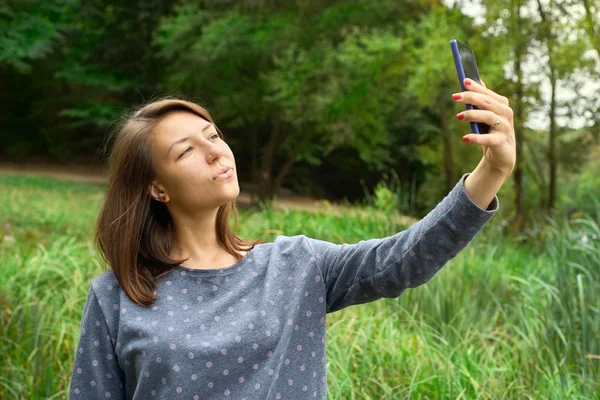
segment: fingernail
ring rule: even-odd
[[[464,117],[464,112],[462,112],[456,115],[456,117],[457,119],[462,120],[463,120],[465,116]]]
[[[453,94],[452,97],[455,100],[461,99],[462,97],[462,95],[460,94]]]
[[[469,142],[469,138],[468,136],[464,136],[463,138],[462,136],[462,140],[465,142]]]
[[[465,85],[469,86],[470,84],[471,86],[472,81],[468,78],[466,78],[465,81]]]

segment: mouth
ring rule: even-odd
[[[228,178],[233,175],[233,171],[232,167],[227,166],[229,167],[224,167],[220,169],[218,173],[214,176],[213,175],[213,180],[219,180]]]

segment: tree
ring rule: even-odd
[[[570,81],[576,72],[588,66],[582,57],[586,49],[586,45],[577,34],[576,26],[571,26],[573,20],[561,13],[554,0],[550,0],[547,5],[543,5],[541,0],[536,0],[541,21],[537,34],[540,40],[545,46],[548,61],[544,69],[550,81],[551,91],[548,119],[550,123],[548,150],[549,179],[548,200],[544,205],[546,215],[550,217],[556,201],[557,183],[558,155],[557,145],[559,130],[557,123],[558,108],[562,105],[557,103],[556,94],[558,81]],[[575,36],[574,40],[568,36]]]
[[[506,66],[508,77],[506,87],[500,87],[510,100],[510,105],[514,112],[514,126],[515,130],[517,159],[513,174],[514,201],[515,213],[509,227],[509,233],[513,235],[523,235],[527,220],[524,214],[523,193],[523,177],[524,167],[527,159],[524,155],[523,147],[527,140],[525,133],[525,117],[539,104],[539,85],[535,82],[525,82],[524,77],[523,65],[531,55],[533,26],[532,19],[524,15],[524,11],[527,7],[526,0],[507,0],[499,1],[483,0],[485,11],[485,24],[489,27],[488,34],[495,36],[509,46],[509,59]]]
[[[361,159],[370,167],[381,168],[394,161],[390,154],[390,136],[387,125],[397,107],[405,66],[401,36],[402,25],[398,20],[398,15],[407,20],[426,8],[418,2],[399,3],[387,0],[376,4],[369,2],[341,2],[331,5],[320,2],[303,2],[297,10],[286,4],[265,6],[244,2],[244,7],[254,6],[242,13],[239,8],[223,10],[201,9],[193,5],[181,6],[173,17],[164,21],[155,39],[161,49],[160,56],[169,64],[168,79],[162,88],[167,90],[185,81],[187,91],[201,94],[204,103],[215,109],[215,118],[230,127],[244,127],[263,144],[262,149],[252,147],[258,170],[256,174],[262,198],[273,196],[293,166],[300,161],[319,166],[323,157],[341,146],[356,149]],[[396,10],[396,15],[381,10]]]
[[[598,13],[600,10],[600,5],[597,0],[581,0],[585,11],[585,28],[590,40],[593,47],[596,51],[600,57],[600,32],[598,29],[598,21],[595,20],[598,18]]]
[[[411,74],[407,90],[410,95],[415,99],[418,106],[432,109],[439,120],[439,134],[442,139],[443,173],[445,177],[445,191],[450,191],[459,177],[455,172],[455,164],[458,158],[453,154],[462,150],[454,149],[457,139],[470,131],[470,127],[455,120],[452,109],[457,107],[451,97],[451,93],[460,91],[460,85],[453,61],[449,42],[452,38],[466,43],[474,50],[482,77],[489,77],[488,83],[500,81],[503,75],[502,66],[505,60],[489,51],[495,47],[489,43],[494,38],[482,38],[481,27],[476,26],[471,18],[464,15],[456,4],[452,9],[442,5],[435,6],[426,17],[411,27],[409,37],[413,40]],[[462,111],[464,106],[460,105]]]

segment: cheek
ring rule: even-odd
[[[188,159],[180,161],[175,168],[173,168],[168,178],[170,186],[178,191],[189,189],[190,185],[194,182],[199,183],[203,177],[205,178],[208,173],[205,166],[200,165],[196,160],[191,160],[197,155],[188,154]]]
[[[181,169],[180,173],[178,178],[179,186],[185,188],[190,188],[190,185],[198,186],[200,184],[204,184],[204,182],[210,179],[210,169],[207,165],[203,165],[199,163],[190,162]]]
[[[168,178],[168,183],[169,189],[175,192],[180,193],[185,192],[186,181],[189,182],[189,177],[187,180],[185,177],[187,174],[184,169],[181,169],[175,173],[171,174]]]

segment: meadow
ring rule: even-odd
[[[408,290],[397,299],[384,299],[327,314],[328,399],[600,399],[600,214],[594,218],[563,220],[545,228],[544,243],[523,245],[503,237],[500,215],[496,215],[464,250],[425,285]],[[81,314],[91,279],[105,270],[92,243],[94,221],[105,189],[100,185],[66,182],[46,177],[0,176],[0,399],[66,399],[79,330]],[[302,234],[328,241],[354,243],[363,239],[388,236],[407,228],[388,214],[373,209],[336,216],[324,209],[319,213],[273,209],[263,206],[254,210],[239,210],[238,235],[246,239],[261,238],[271,242],[276,236]]]

